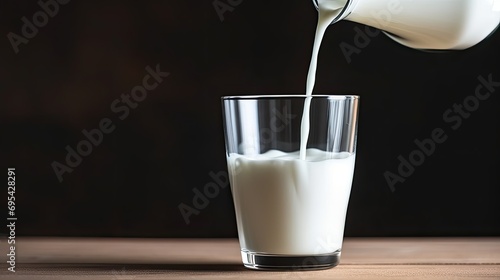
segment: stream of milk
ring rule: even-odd
[[[257,155],[241,155],[233,153],[228,155],[228,166],[233,197],[235,206],[240,244],[243,252],[270,254],[309,255],[338,252],[341,248],[345,219],[354,170],[355,155],[347,152],[335,153],[306,148],[310,128],[309,121],[310,107],[315,80],[318,54],[322,38],[328,26],[340,12],[347,0],[319,0],[319,16],[306,87],[306,96],[301,123],[301,136],[300,151],[289,153],[273,150]]]

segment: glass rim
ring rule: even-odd
[[[223,100],[246,100],[251,99],[255,100],[260,99],[295,98],[301,98],[303,99],[308,97],[317,98],[323,98],[337,100],[342,100],[351,99],[351,100],[361,98],[357,95],[338,95],[316,94],[311,95],[299,94],[271,94],[269,95],[245,95],[223,96],[220,98]]]

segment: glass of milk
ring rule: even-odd
[[[329,95],[264,95],[260,96],[230,96],[222,98],[227,162],[237,221],[239,239],[243,263],[249,269],[322,269],[336,266],[340,259],[345,219],[353,176],[356,148],[359,96]]]

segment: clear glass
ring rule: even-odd
[[[224,128],[228,168],[237,221],[238,233],[243,263],[246,267],[254,269],[321,269],[333,267],[339,263],[342,244],[345,219],[353,175],[356,147],[359,96],[317,95],[310,97],[303,95],[267,95],[265,96],[231,96],[222,98]],[[301,139],[301,123],[305,101],[310,98],[310,128],[305,159],[300,159],[299,154]]]

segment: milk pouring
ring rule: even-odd
[[[235,207],[243,262],[246,267],[259,269],[288,268],[323,268],[335,266],[339,262],[345,218],[354,169],[358,97],[344,97],[346,102],[338,101],[328,112],[328,135],[339,128],[340,137],[326,137],[327,145],[331,141],[335,147],[325,150],[312,148],[308,143],[311,121],[310,110],[313,94],[318,53],[323,35],[329,25],[344,19],[361,23],[381,29],[392,39],[411,48],[424,49],[464,49],[479,43],[496,29],[500,22],[500,0],[313,0],[319,11],[319,17],[307,81],[300,130],[300,146],[298,150],[285,152],[278,149],[270,149],[262,144],[270,139],[268,134],[262,134],[261,124],[270,122],[276,126],[276,119],[268,120],[271,109],[264,106],[280,102],[280,97],[228,97],[223,99],[228,169]],[[319,138],[317,133],[311,139]],[[312,113],[318,115],[312,108]]]
[[[319,12],[317,25],[310,64],[306,84],[306,95],[311,96],[313,91],[315,82],[318,56],[323,36],[330,23],[341,13],[346,1],[347,0],[319,0]],[[300,159],[304,160],[306,157],[306,150],[309,133],[310,124],[309,123],[310,107],[311,97],[310,97],[305,100],[303,113],[302,115],[301,130]]]
[[[233,198],[234,202],[243,261],[246,266],[252,268],[297,267],[324,268],[336,265],[340,257],[347,206],[354,172],[357,105],[357,96],[320,97],[312,95],[315,81],[317,60],[322,38],[328,26],[342,11],[346,1],[320,1],[320,10],[307,82],[300,128],[300,146],[297,151],[285,152],[278,150],[268,150],[259,143],[267,143],[269,136],[260,133],[267,131],[258,129],[261,122],[265,123],[267,112],[274,110],[263,108],[266,99],[239,98],[224,100],[226,128],[227,161]],[[308,147],[311,102],[313,98],[322,99],[323,109],[327,119],[320,129],[328,129],[327,135],[323,141],[329,143],[325,150]],[[271,127],[283,127],[271,118]],[[342,140],[349,143],[340,148]],[[275,262],[281,255],[284,259]]]
[[[321,7],[342,5],[342,10],[330,23],[335,23],[341,20],[347,20],[360,23],[383,30],[388,36],[399,43],[412,48],[440,50],[453,49],[464,49],[474,46],[496,30],[500,22],[500,0],[318,0],[312,0],[320,11]]]

